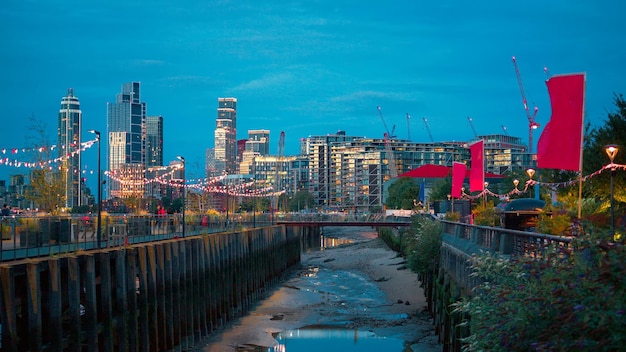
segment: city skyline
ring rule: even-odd
[[[535,1],[510,5],[487,2],[434,4],[402,2],[397,4],[320,2],[285,5],[278,2],[186,2],[182,4],[109,1],[102,5],[68,5],[10,1],[0,12],[7,40],[0,62],[4,68],[2,102],[9,115],[0,134],[0,148],[25,148],[29,115],[46,122],[53,140],[59,99],[71,87],[80,100],[83,117],[83,140],[90,139],[86,129],[106,131],[107,104],[124,82],[140,82],[149,115],[162,115],[164,132],[163,160],[165,164],[183,154],[190,169],[197,163],[202,174],[206,149],[214,146],[215,109],[217,97],[237,97],[238,139],[245,139],[248,130],[270,129],[271,153],[276,153],[280,131],[286,132],[285,155],[298,154],[299,138],[344,130],[350,135],[381,138],[385,130],[376,110],[379,105],[387,124],[400,139],[408,136],[406,113],[410,114],[410,133],[413,141],[430,141],[422,118],[427,118],[434,140],[470,140],[474,137],[467,119],[470,115],[478,135],[501,133],[504,124],[509,134],[526,139],[528,126],[511,58],[516,55],[529,104],[539,106],[537,120],[541,126],[534,134],[536,141],[551,114],[545,81],[547,75],[586,71],[586,121],[598,126],[606,117],[606,111],[614,111],[613,94],[626,92],[624,59],[626,51],[615,39],[626,27],[620,17],[624,4],[605,1],[591,3],[566,1],[546,3]],[[95,147],[83,152],[83,167],[95,170]],[[23,170],[0,166],[0,180]],[[65,56],[65,40],[72,45],[72,57]]]

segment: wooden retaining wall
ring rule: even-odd
[[[106,249],[79,253],[70,256],[41,258],[18,262],[0,264],[0,303],[2,330],[2,351],[153,351],[188,350],[206,336],[235,318],[244,315],[255,301],[262,297],[265,289],[275,284],[289,268],[299,263],[302,245],[319,231],[313,228],[274,226],[233,233],[223,233],[135,245],[119,249]]]

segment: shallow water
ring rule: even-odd
[[[376,285],[361,274],[342,270],[331,270],[312,265],[305,268],[301,273],[299,279],[292,281],[299,289],[315,296],[320,295],[324,297],[324,302],[333,306],[337,314],[335,318],[330,317],[322,326],[309,327],[293,330],[285,330],[275,337],[279,345],[266,351],[269,352],[339,351],[405,351],[405,342],[401,339],[378,336],[370,331],[345,328],[349,321],[341,320],[347,317],[358,317],[362,319],[374,319],[378,321],[393,321],[407,319],[406,314],[380,314],[376,308],[394,303],[386,302],[384,293]],[[303,300],[303,304],[311,303]]]
[[[318,351],[395,351],[401,352],[406,349],[402,340],[394,338],[388,338],[377,336],[373,333],[368,331],[330,328],[313,328],[309,329],[288,330],[281,332],[276,338],[279,344],[274,348],[268,350],[268,352],[295,352]]]

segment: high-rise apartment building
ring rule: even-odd
[[[146,167],[151,168],[149,167],[163,166],[163,117],[159,115],[160,116],[147,116],[146,121],[146,132],[147,130],[146,139]]]
[[[270,130],[248,130],[248,138],[245,143],[245,147],[239,164],[239,174],[252,174],[252,170],[254,165],[254,159],[259,156],[269,156],[269,142]]]
[[[215,146],[214,151],[214,159],[217,172],[224,172],[228,174],[232,174],[237,172],[237,151],[236,128],[236,112],[237,98],[218,98],[218,104],[216,126],[214,137]]]
[[[259,130],[248,130],[248,138],[246,142],[245,150],[250,151],[256,152],[264,156],[269,155],[270,151],[270,130],[261,129]]]
[[[137,177],[146,166],[146,103],[140,101],[140,82],[131,82],[123,84],[121,93],[116,95],[116,103],[108,103],[108,131],[109,147],[108,170],[113,175],[128,177]],[[109,191],[109,197],[125,197],[143,195],[143,183],[136,180],[130,180],[119,178],[110,178],[111,182],[107,183]],[[122,187],[121,183],[131,183],[132,187],[127,184]]]
[[[81,145],[81,134],[82,114],[78,98],[74,94],[73,88],[68,88],[66,96],[62,98],[61,105],[58,115],[58,156],[64,158],[63,163],[64,178],[65,184],[64,191],[65,207],[70,208],[81,205],[81,195],[82,191],[81,182],[81,155],[80,151]]]

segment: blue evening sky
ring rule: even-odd
[[[550,75],[586,71],[586,120],[597,126],[606,119],[607,111],[614,111],[613,93],[626,93],[625,2],[604,0],[514,1],[418,1],[316,0],[298,1],[254,0],[189,1],[149,0],[63,1],[5,0],[0,8],[0,32],[3,38],[0,53],[0,102],[3,112],[0,148],[25,148],[29,115],[48,124],[51,140],[55,140],[58,108],[67,88],[72,87],[82,106],[84,130],[95,129],[106,132],[106,103],[114,101],[124,82],[140,81],[148,115],[163,115],[165,125],[164,144],[166,164],[182,154],[200,178],[206,148],[212,147],[218,96],[238,98],[237,138],[246,138],[248,129],[271,129],[271,152],[276,153],[280,131],[286,131],[286,155],[298,153],[299,138],[345,130],[350,135],[382,137],[384,129],[376,108],[380,105],[389,128],[395,125],[398,138],[408,138],[406,116],[409,112],[411,140],[425,142],[430,140],[422,118],[426,117],[434,140],[469,140],[474,136],[466,117],[471,116],[478,134],[502,133],[504,124],[510,134],[528,140],[528,126],[511,57],[516,55],[530,106],[539,106],[537,120],[543,127],[550,118],[550,106],[545,83],[547,66]],[[96,147],[85,152],[84,167],[94,170],[96,166]],[[20,171],[0,164],[0,179]],[[536,144],[541,129],[534,134]]]

